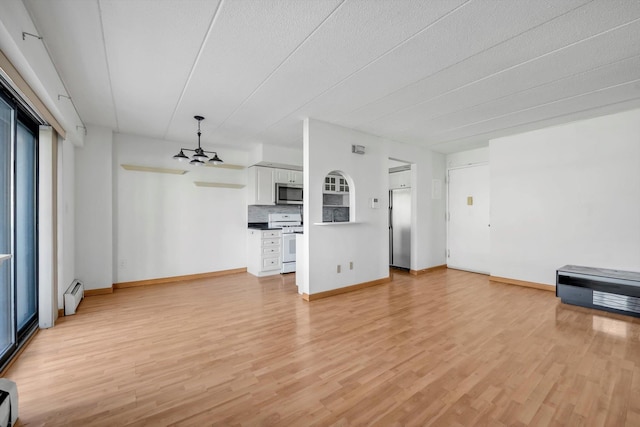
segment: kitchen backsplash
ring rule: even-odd
[[[248,205],[248,223],[263,222],[268,222],[268,215],[272,213],[298,213],[302,214],[302,205]]]
[[[341,194],[323,194],[323,205],[328,206],[337,206],[344,205],[344,196]]]
[[[302,205],[248,205],[248,223],[268,222],[268,215],[271,213],[302,213]],[[349,220],[349,207],[341,207],[323,206],[323,222],[344,222]]]
[[[349,221],[349,207],[337,207],[323,206],[323,222],[344,222]]]

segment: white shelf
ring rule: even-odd
[[[156,173],[173,174],[182,175],[188,172],[187,170],[177,169],[173,169],[156,167],[136,165],[125,164],[121,164],[122,168],[129,171],[152,172]]]
[[[320,226],[340,226],[358,224],[362,224],[362,222],[350,221],[345,221],[341,222],[329,222],[313,223],[313,225]]]
[[[206,187],[227,188],[238,189],[243,188],[246,186],[242,184],[225,183],[215,182],[208,182],[194,181],[195,186],[202,187]]]

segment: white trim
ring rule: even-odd
[[[52,177],[53,171],[53,147],[51,143],[54,130],[48,126],[41,126],[39,133],[38,185],[38,264],[39,324],[39,328],[49,328],[54,326],[54,322],[57,315],[57,296],[54,291],[55,285],[53,274],[54,270],[53,247],[54,242],[53,223],[54,214],[53,209],[53,181]]]
[[[464,165],[449,167],[447,167],[447,178],[448,176],[448,172],[451,170],[461,169],[466,168],[480,166],[489,165],[489,161],[485,161],[483,162],[471,163]]]

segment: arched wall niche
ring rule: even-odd
[[[322,185],[323,202],[322,207],[322,223],[351,222],[355,221],[355,188],[353,180],[348,174],[340,170],[331,170],[325,176]]]

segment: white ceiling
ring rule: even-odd
[[[640,0],[283,0],[55,0],[23,0],[84,122],[113,128],[117,132],[195,143],[196,114],[202,115],[203,146],[250,148],[256,143],[302,147],[302,118],[312,117],[400,141],[421,145],[446,153],[486,145],[489,138],[581,118],[640,106]]]

